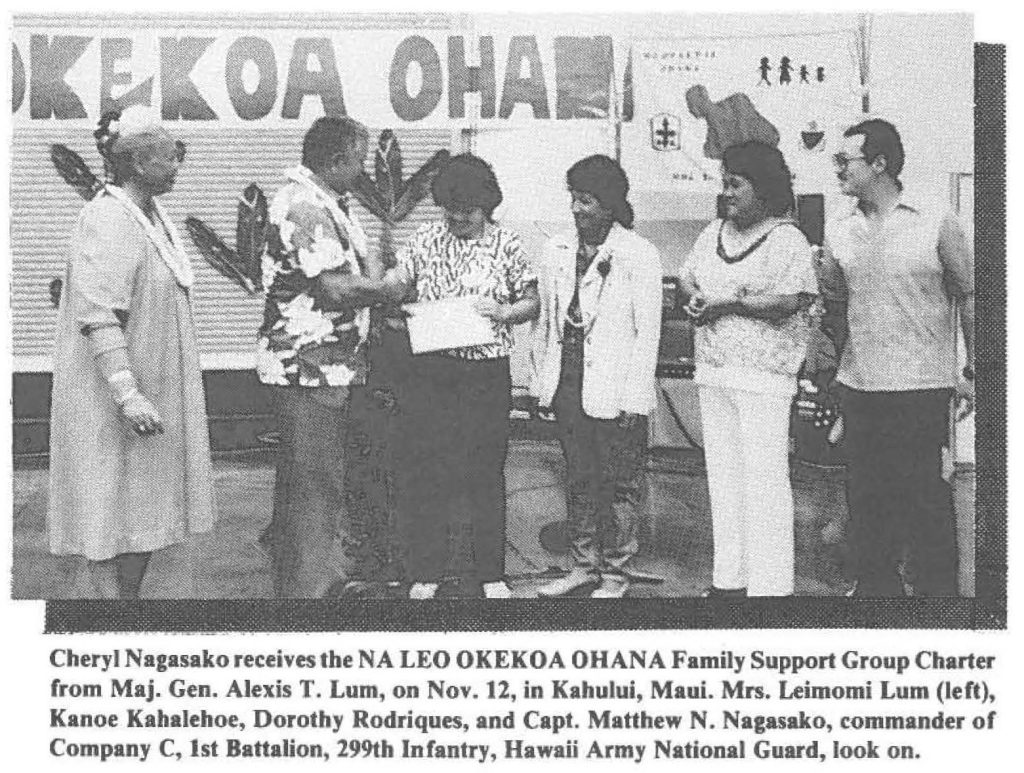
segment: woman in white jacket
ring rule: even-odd
[[[624,566],[637,551],[636,516],[647,435],[647,417],[655,406],[655,372],[661,321],[661,261],[656,247],[632,231],[633,211],[627,200],[629,182],[618,162],[597,154],[575,163],[566,174],[577,232],[552,238],[545,247],[540,268],[541,311],[537,329],[532,390],[541,406],[554,408],[567,465],[569,523],[573,566],[566,576],[544,585],[538,592],[540,596],[560,596],[587,585],[597,585],[592,597],[618,598],[629,590]]]

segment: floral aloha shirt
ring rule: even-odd
[[[369,314],[366,308],[329,311],[322,307],[317,292],[317,279],[324,271],[363,274],[360,257],[366,254],[367,239],[356,218],[318,182],[309,169],[300,166],[285,173],[289,181],[275,196],[269,209],[270,229],[267,250],[262,262],[262,276],[266,297],[263,322],[258,333],[257,372],[261,382],[270,385],[311,387],[360,385],[366,383]]]

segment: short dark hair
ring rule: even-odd
[[[782,216],[792,212],[794,205],[794,198],[792,176],[781,151],[776,147],[755,140],[751,140],[727,147],[724,151],[722,161],[724,171],[747,179],[752,184],[755,195],[766,203],[768,213],[773,216]]]
[[[484,160],[472,154],[466,153],[453,156],[432,181],[432,193],[435,204],[446,209],[461,207],[480,207],[487,219],[491,220],[494,211],[504,199],[495,174],[491,166]]]
[[[567,186],[572,190],[587,193],[595,197],[604,208],[610,210],[615,221],[627,229],[633,228],[634,212],[627,199],[630,187],[628,177],[618,162],[608,156],[596,154],[577,161],[567,172],[566,179]]]
[[[363,124],[347,116],[324,116],[316,120],[305,134],[302,152],[302,164],[307,168],[313,170],[319,169],[330,164],[333,157],[339,153],[347,155],[360,139],[369,140],[369,132]]]
[[[870,119],[861,122],[851,127],[844,132],[844,137],[850,137],[860,135],[864,137],[862,149],[867,163],[873,163],[878,156],[883,156],[886,161],[886,172],[901,189],[902,185],[898,179],[904,165],[905,158],[903,144],[899,133],[893,124],[881,119]]]

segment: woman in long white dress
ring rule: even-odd
[[[54,554],[86,557],[96,594],[103,598],[137,598],[152,553],[185,541],[189,535],[210,530],[215,517],[204,393],[191,307],[192,269],[175,228],[155,199],[172,188],[182,157],[182,147],[148,112],[131,108],[104,132],[98,132],[98,143],[112,180],[81,212],[72,234],[57,327],[51,414],[49,528],[50,549]]]

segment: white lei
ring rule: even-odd
[[[118,186],[106,185],[103,192],[116,199],[127,209],[140,224],[180,286],[188,290],[194,282],[194,275],[191,263],[176,228],[157,201],[153,199],[153,209],[155,217],[160,223],[170,240],[170,245],[167,239],[161,237],[154,222],[147,218],[140,208]]]

